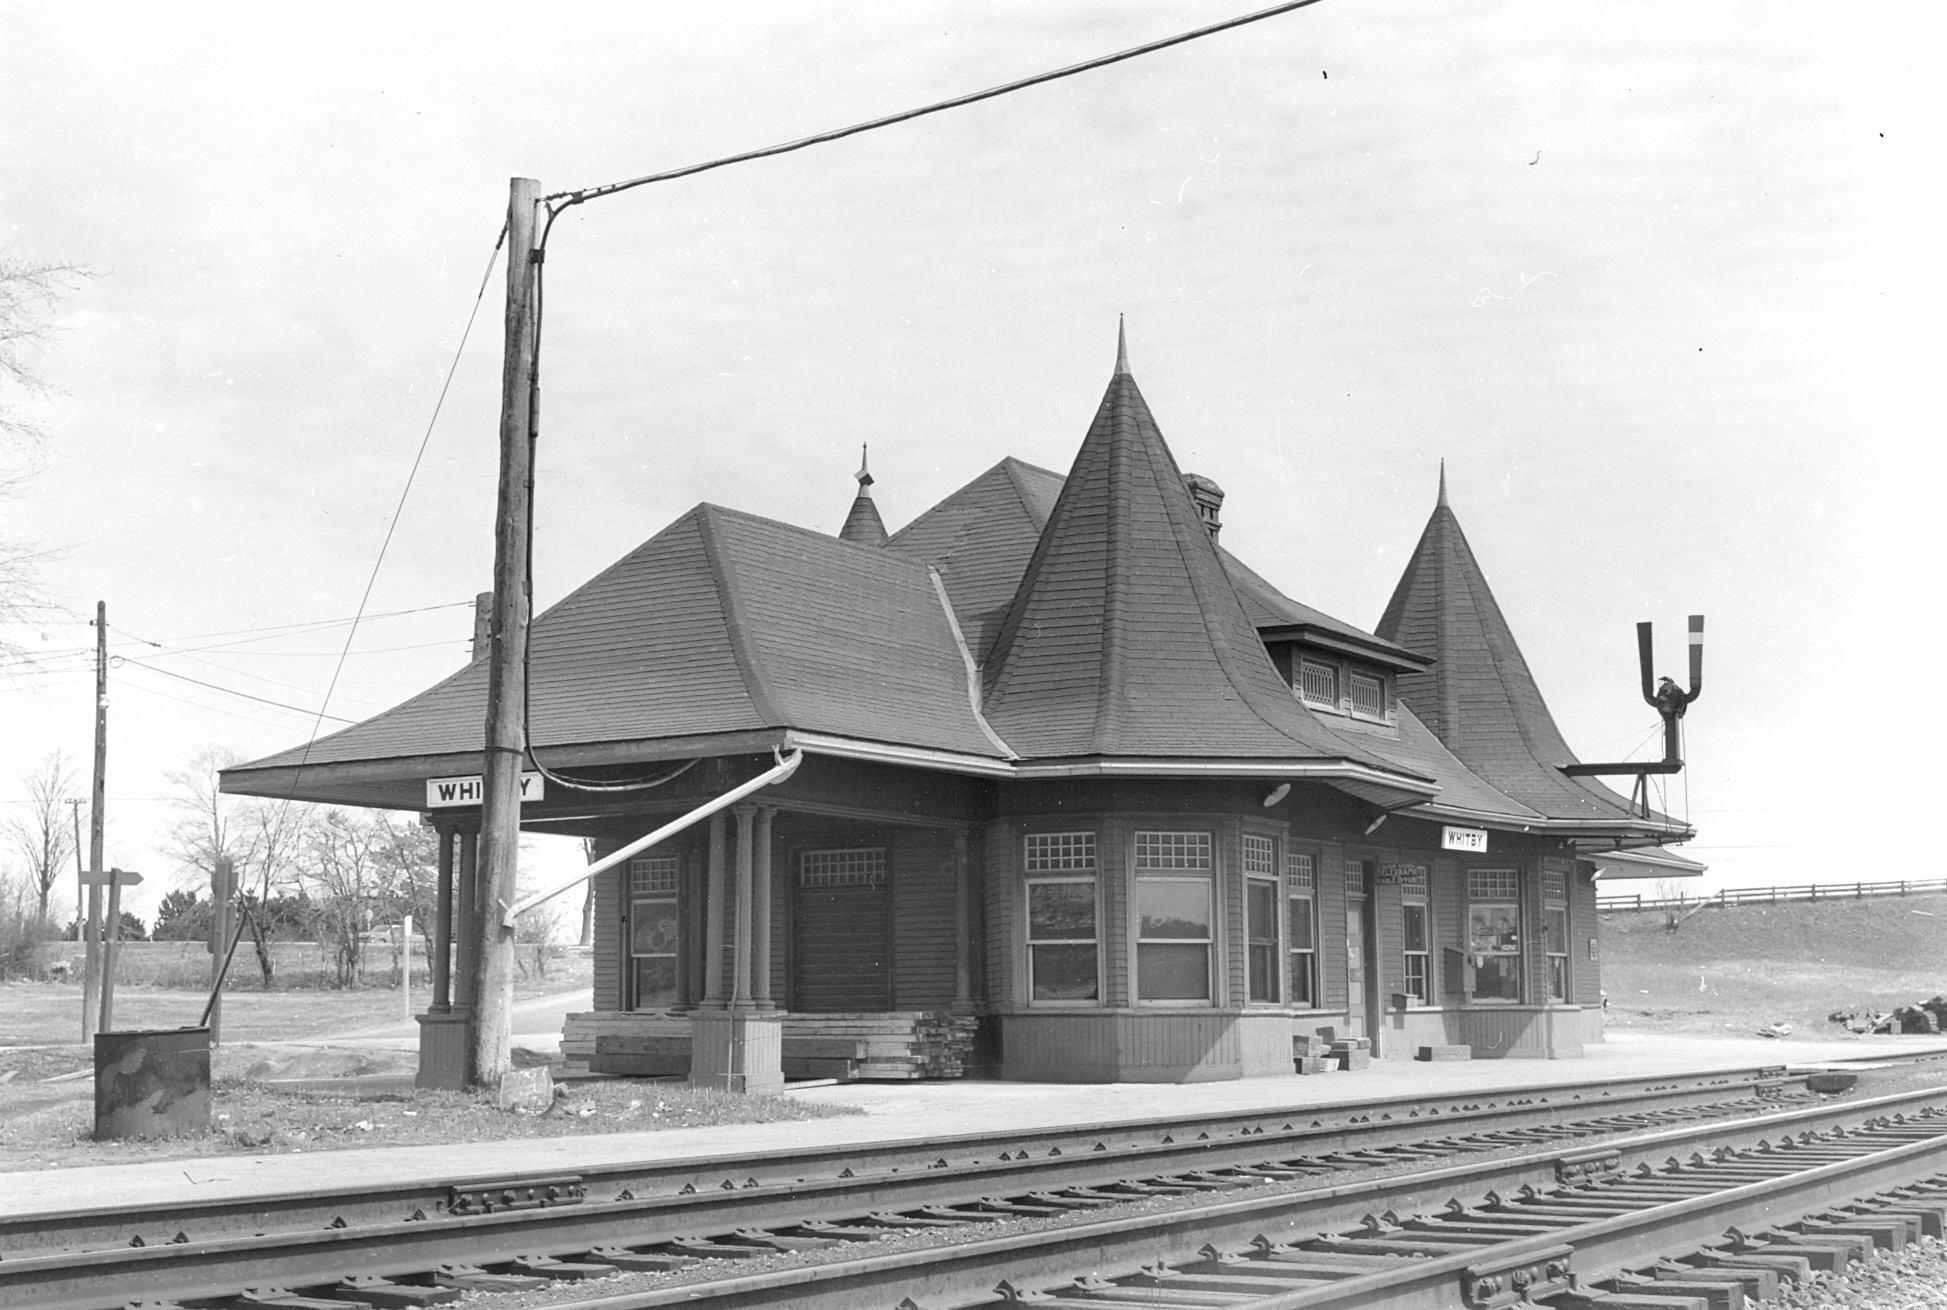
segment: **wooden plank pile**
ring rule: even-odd
[[[976,1018],[942,1011],[908,1011],[885,1013],[827,1014],[784,1014],[782,1021],[782,1062],[787,1078],[826,1077],[867,1080],[914,1080],[964,1077],[974,1042]],[[690,1028],[685,1016],[597,1012],[568,1015],[561,1048],[567,1070],[658,1076],[687,1074]]]
[[[977,1021],[972,1017],[940,1011],[909,1011],[884,1013],[786,1015],[782,1024],[786,1058],[790,1057],[795,1039],[818,1039],[822,1044],[840,1038],[854,1042],[857,1052],[852,1077],[863,1080],[913,1080],[963,1077],[972,1049]]]

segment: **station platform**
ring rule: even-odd
[[[1185,1085],[1028,1083],[983,1081],[825,1084],[787,1089],[785,1095],[811,1103],[855,1107],[863,1113],[800,1121],[452,1144],[175,1159],[56,1169],[0,1171],[0,1216],[72,1210],[100,1205],[152,1207],[165,1214],[172,1203],[249,1196],[311,1193],[324,1188],[378,1187],[415,1180],[572,1172],[586,1164],[715,1159],[744,1154],[780,1155],[821,1146],[933,1139],[1087,1123],[1299,1107],[1321,1107],[1403,1097],[1487,1096],[1579,1082],[1774,1066],[1790,1068],[1860,1067],[1881,1060],[1947,1054],[1947,1041],[1917,1037],[1802,1041],[1612,1033],[1576,1060],[1376,1061],[1362,1071]]]

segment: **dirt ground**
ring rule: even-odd
[[[355,990],[225,991],[221,1042],[212,1053],[211,1130],[207,1134],[149,1141],[93,1142],[93,1055],[77,1042],[81,992],[71,983],[0,983],[0,1171],[240,1153],[275,1153],[395,1144],[434,1144],[808,1118],[833,1113],[788,1098],[735,1096],[643,1080],[560,1083],[553,1107],[538,1116],[501,1111],[490,1098],[413,1090],[416,1052],[399,1043],[347,1040],[341,1035],[393,1027],[405,1021],[399,993],[379,988]],[[207,998],[198,992],[135,986],[116,989],[116,1029],[169,1029],[194,1025]],[[516,979],[517,1000],[587,985],[585,973],[555,969],[545,978]],[[516,1067],[549,1063],[550,1053],[515,1049]],[[363,1079],[357,1089],[319,1088],[314,1080]]]
[[[211,1128],[206,1134],[147,1140],[93,1142],[93,1062],[84,1047],[0,1051],[0,1171],[237,1154],[274,1154],[389,1145],[418,1145],[591,1134],[821,1117],[842,1112],[781,1097],[743,1096],[642,1079],[559,1082],[553,1106],[539,1115],[504,1111],[487,1095],[417,1091],[410,1086],[417,1056],[405,1051],[319,1044],[306,1046],[239,1044],[220,1047],[212,1057]],[[361,1087],[296,1086],[288,1080],[360,1079]],[[516,1049],[516,1067],[548,1063],[545,1056]]]

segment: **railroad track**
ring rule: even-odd
[[[174,1202],[166,1213],[114,1204],[0,1217],[0,1261],[119,1247],[210,1241],[239,1235],[324,1228],[357,1228],[411,1218],[525,1209],[636,1197],[755,1191],[835,1181],[883,1181],[888,1189],[874,1204],[892,1205],[914,1190],[910,1177],[981,1174],[995,1189],[1012,1189],[1011,1176],[1038,1178],[1037,1187],[1104,1181],[1141,1169],[1145,1155],[1156,1171],[1252,1161],[1271,1151],[1322,1156],[1411,1147],[1433,1137],[1481,1134],[1489,1146],[1536,1145],[1571,1120],[1581,1133],[1637,1131],[1702,1115],[1734,1115],[1808,1096],[1805,1077],[1787,1078],[1782,1067],[1759,1067],[1697,1075],[1598,1080],[1568,1085],[1516,1087],[1470,1097],[1414,1097],[1017,1131],[1003,1141],[986,1134],[803,1148],[785,1156],[749,1152],[705,1159],[588,1162],[565,1172],[434,1176],[398,1185],[312,1188],[303,1192]]]
[[[422,1304],[464,1290],[508,1290],[629,1270],[667,1270],[689,1278],[707,1261],[744,1261],[799,1252],[821,1271],[859,1265],[854,1253],[915,1232],[960,1256],[887,1276],[920,1280],[885,1296],[888,1306],[917,1290],[936,1298],[994,1285],[994,1277],[973,1271],[986,1257],[1016,1261],[1001,1277],[1061,1277],[1075,1269],[1072,1236],[1043,1241],[1040,1255],[986,1250],[988,1230],[1011,1223],[1074,1232],[1095,1228],[1094,1216],[1138,1205],[1169,1206],[1170,1213],[1099,1222],[1149,1224],[1143,1259],[1196,1248],[1225,1229],[1182,1229],[1282,1190],[1315,1226],[1356,1221],[1366,1210],[1339,1215],[1344,1196],[1376,1210],[1398,1209],[1424,1179],[1442,1180],[1437,1161],[1634,1131],[1656,1151],[1714,1149],[1720,1128],[1691,1126],[1643,1136],[1645,1128],[1737,1112],[1780,1130],[1814,1131],[1835,1108],[1791,1109],[1813,1098],[1768,1070],[1705,1078],[1644,1080],[1521,1091],[1473,1101],[1405,1101],[1022,1134],[1006,1151],[981,1138],[831,1149],[780,1162],[749,1157],[711,1165],[617,1166],[591,1174],[458,1181],[382,1196],[251,1199],[168,1216],[175,1231],[128,1232],[134,1214],[95,1210],[0,1223],[0,1304],[74,1308],[167,1298],[180,1303],[305,1306],[317,1292],[377,1305]],[[719,1282],[726,1304],[806,1304],[804,1283],[839,1278],[826,1304],[864,1306],[878,1292],[843,1280],[877,1275],[854,1268],[842,1275],[796,1270],[758,1292]],[[1575,1151],[1559,1149],[1473,1167],[1480,1189],[1545,1185]],[[389,1208],[415,1197],[433,1206],[354,1222],[331,1210],[349,1201]],[[1379,1185],[1333,1181],[1377,1169],[1414,1172]],[[1279,1227],[1257,1218],[1242,1241]],[[675,1298],[694,1304],[701,1289],[688,1287]]]

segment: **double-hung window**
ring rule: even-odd
[[[1315,881],[1315,857],[1312,853],[1287,851],[1285,863],[1288,919],[1287,944],[1290,1004],[1299,1008],[1315,1008],[1317,1004]]]
[[[1468,951],[1475,959],[1475,1000],[1518,1001],[1522,999],[1520,876],[1517,869],[1473,869],[1468,871]]]
[[[1151,1002],[1208,1002],[1212,996],[1214,904],[1214,858],[1212,837],[1209,832],[1139,831],[1134,834],[1134,875],[1137,924],[1137,1000]]]
[[[633,1008],[639,1010],[667,1009],[679,1004],[678,944],[681,936],[678,912],[678,858],[666,856],[637,856],[628,861],[629,913],[629,946]]]
[[[1029,994],[1035,1003],[1094,1003],[1100,996],[1096,845],[1094,832],[1029,833],[1025,838],[1024,861],[1027,907],[1027,954]]]
[[[1549,997],[1552,1001],[1567,1002],[1569,994],[1569,917],[1566,875],[1556,871],[1544,871],[1542,875],[1543,888],[1545,949],[1549,974]]]
[[[1243,869],[1245,877],[1245,905],[1247,961],[1247,997],[1250,1002],[1275,1004],[1281,1000],[1280,913],[1275,843],[1271,837],[1246,833],[1242,840]]]
[[[1407,995],[1422,1004],[1429,1004],[1433,1001],[1427,871],[1423,866],[1402,867],[1399,876],[1401,898],[1404,989]]]

